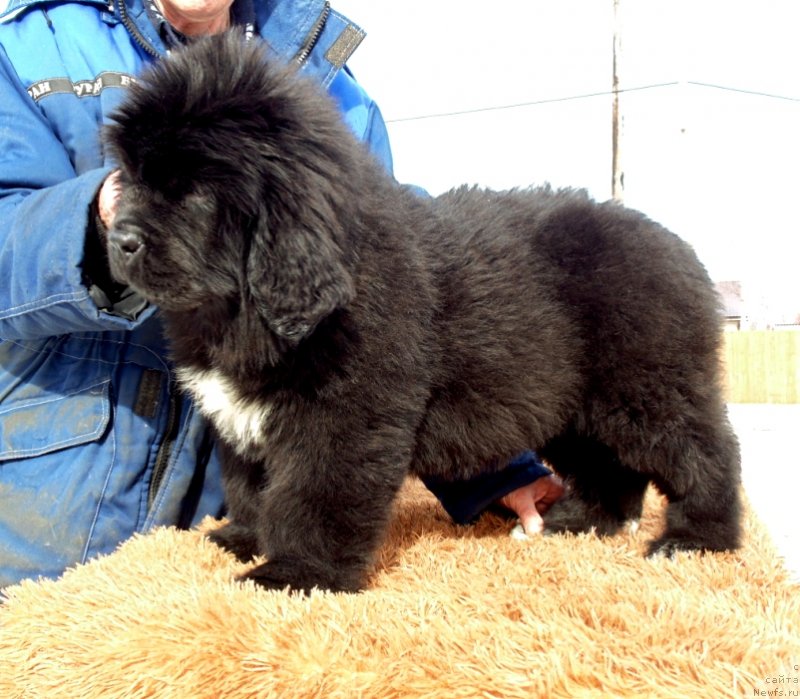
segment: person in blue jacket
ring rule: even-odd
[[[340,106],[343,119],[391,172],[392,163],[385,125],[378,110],[347,69],[346,62],[363,37],[363,31],[320,0],[8,0],[0,14],[0,428],[0,587],[28,577],[57,576],[68,566],[108,552],[131,535],[159,525],[194,526],[204,515],[224,515],[219,463],[209,427],[189,401],[177,391],[157,309],[111,279],[98,230],[112,221],[117,193],[113,168],[101,146],[100,131],[141,69],[196,35],[219,32],[235,23],[279,60],[295,62],[328,89]],[[455,521],[468,522],[495,502],[519,515],[528,532],[542,528],[541,513],[561,495],[562,485],[528,452],[496,474],[461,483],[427,482]]]

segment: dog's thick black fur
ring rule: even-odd
[[[641,214],[612,203],[597,204],[580,191],[525,190],[500,193],[464,187],[430,200],[396,184],[350,134],[327,95],[289,69],[268,65],[262,49],[229,35],[202,40],[155,66],[130,93],[106,139],[121,166],[123,192],[108,248],[113,273],[161,308],[182,383],[216,427],[222,442],[230,523],[211,537],[245,560],[260,552],[269,558],[248,576],[269,588],[356,590],[363,586],[393,502],[407,472],[466,479],[533,447],[567,480],[569,492],[545,517],[547,530],[613,532],[640,515],[645,487],[653,482],[669,499],[665,530],[649,552],[734,549],[739,541],[739,455],[720,389],[718,299],[704,269],[688,245]]]

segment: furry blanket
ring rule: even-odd
[[[591,535],[563,535],[519,541],[508,536],[511,524],[489,514],[473,527],[454,527],[436,502],[416,481],[407,482],[367,591],[359,594],[314,593],[307,597],[263,590],[231,579],[246,568],[195,531],[161,529],[123,544],[114,554],[69,571],[58,581],[27,582],[8,589],[0,613],[0,697],[158,698],[279,697],[629,697],[747,696],[779,687],[768,680],[800,676],[800,589],[789,582],[762,527],[748,513],[744,548],[734,553],[707,555],[680,553],[672,560],[643,558],[644,543],[662,526],[663,501],[649,492],[641,531],[604,540]]]

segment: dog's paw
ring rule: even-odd
[[[697,535],[697,533],[689,531],[685,532],[670,531],[649,543],[647,556],[653,558],[663,557],[672,558],[677,552],[721,552],[734,550],[739,545],[735,542],[710,540]]]
[[[588,503],[577,496],[573,493],[569,493],[553,505],[544,516],[545,534],[568,533],[586,533],[593,532],[601,536],[610,536],[618,533],[624,523],[604,510],[599,504]]]
[[[335,571],[326,569],[321,566],[311,565],[296,559],[285,558],[281,559],[273,559],[246,572],[239,580],[251,580],[262,588],[273,590],[288,590],[308,594],[313,590],[327,590],[335,592],[358,592],[362,587],[359,576],[343,576],[341,571]]]
[[[207,536],[212,542],[236,556],[237,559],[243,562],[251,560],[258,552],[258,543],[255,531],[233,522],[229,522],[221,527],[208,533]]]

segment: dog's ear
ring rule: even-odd
[[[334,223],[316,215],[305,221],[296,216],[288,217],[289,225],[267,214],[260,216],[253,234],[247,265],[247,281],[256,309],[275,334],[295,344],[311,333],[318,323],[335,310],[351,301],[355,293],[353,279],[349,271],[345,253],[337,241],[340,237],[332,227]]]

